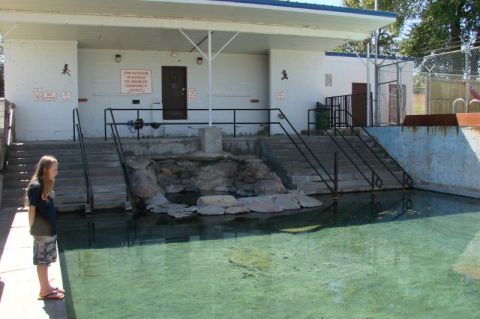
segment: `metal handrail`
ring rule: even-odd
[[[363,173],[360,169],[354,162],[354,161],[350,159],[352,163],[362,175],[369,183],[372,188],[372,192],[374,189],[374,185],[378,187],[378,188],[382,188],[383,184],[383,181],[379,175],[374,169],[364,158],[355,148],[347,138],[341,132],[337,127],[332,128],[334,129],[335,133],[340,135],[341,137],[346,143],[354,152],[361,161],[368,167],[371,172],[372,176],[371,177],[371,183],[369,180]]]
[[[75,131],[77,132],[81,153],[85,181],[87,196],[87,202],[86,213],[92,213],[94,210],[94,198],[93,189],[91,181],[91,178],[88,166],[88,163],[85,146],[78,109],[76,107],[73,111],[74,135],[74,141],[76,140],[75,135]]]
[[[339,109],[352,110],[353,105],[353,101],[359,98],[362,99],[362,98],[367,99],[367,93],[359,93],[357,94],[341,95],[337,96],[325,97],[325,106],[331,108],[331,117],[330,121],[332,126],[337,126],[337,120],[334,115],[334,110],[335,108]],[[372,92],[370,92],[370,105],[367,105],[367,107],[370,111],[370,126],[374,126],[372,125],[373,119]],[[347,120],[349,124],[353,125],[353,117]],[[339,117],[338,122],[342,121]],[[344,120],[347,121],[346,117]]]
[[[233,122],[215,122],[212,124],[221,125],[233,125],[234,129],[234,137],[236,137],[236,126],[241,124],[242,125],[279,124],[282,129],[290,140],[315,172],[333,195],[337,196],[337,180],[331,176],[314,153],[288,119],[281,109],[277,108],[245,109],[233,109],[222,108],[218,109],[212,109],[212,111],[229,111],[233,112]],[[298,144],[292,136],[288,133],[286,128],[279,122],[240,122],[236,121],[236,115],[237,111],[267,111],[270,119],[270,112],[274,111],[278,111],[281,119],[284,119],[294,134],[312,157],[321,169],[323,171],[324,175],[322,175]],[[143,110],[148,111],[162,111],[165,109],[118,109],[108,108],[104,110],[104,119],[105,125],[109,125],[114,124],[119,139],[117,125],[131,125],[131,123],[116,123],[113,116],[113,111],[137,111],[137,119],[139,119],[139,112]],[[144,126],[161,125],[206,125],[209,123],[203,122],[165,122],[159,123],[153,122],[151,123],[143,123]],[[106,118],[107,111],[109,111],[114,123],[107,123]],[[189,109],[189,111],[209,111],[205,108],[203,109]],[[328,181],[324,178],[325,174],[326,178],[334,185],[330,185]],[[139,134],[137,129],[137,139]],[[123,153],[123,149],[119,150],[124,154]],[[121,147],[121,142],[119,144]]]
[[[320,129],[334,142],[337,147],[345,156],[349,161],[361,175],[369,184],[372,188],[373,192],[375,184],[378,188],[382,188],[383,182],[379,176],[353,147],[349,141],[345,138],[335,126],[331,126],[336,136],[338,132],[345,141],[353,150],[357,155],[369,168],[372,172],[372,177],[367,177],[350,156],[348,153],[328,131],[328,130],[324,128]],[[315,124],[315,122],[310,122],[310,112],[312,111],[319,112],[318,108],[308,109],[308,121],[307,134],[310,135],[310,129],[309,131],[310,124]],[[336,110],[332,112],[334,116],[337,110]]]
[[[129,202],[133,209],[134,213],[137,212],[134,197],[132,191],[131,184],[128,172],[128,169],[124,153],[124,151],[118,131],[117,127],[118,123],[116,123],[115,118],[111,109],[110,110],[110,114],[112,121],[109,125],[111,130],[114,141],[115,146],[118,154],[126,187],[126,200]]]
[[[6,129],[7,133],[6,135],[5,146],[5,153],[3,161],[1,164],[0,173],[1,173],[5,172],[8,166],[8,159],[10,147],[11,143],[12,145],[13,137],[13,130],[14,112],[15,104],[11,103],[6,100],[5,101],[6,105],[8,102],[8,110],[5,115],[8,117],[8,125]]]
[[[371,179],[365,175],[365,174],[350,156],[348,153],[328,131],[329,130],[323,130],[327,135],[335,144],[355,168],[367,182],[372,188],[373,192],[375,185],[380,188],[383,186],[383,182],[376,172],[367,164],[372,173]],[[343,136],[335,126],[334,129],[335,133],[339,132],[340,135],[349,146],[356,152],[357,156],[364,160],[353,147],[349,141]]]
[[[375,155],[380,162],[384,165],[400,184],[404,187],[408,186],[409,187],[413,187],[413,179],[402,167],[385,149],[381,144],[377,142],[375,138],[363,127],[360,127],[363,131],[377,147],[379,147],[381,150],[389,159],[391,161],[402,171],[402,180],[401,182],[398,178],[386,165],[378,156],[374,150],[369,147],[370,149]],[[362,138],[361,135],[356,132],[355,132],[357,135],[362,141],[368,145]]]
[[[347,126],[359,139],[369,150],[387,170],[397,181],[401,185],[405,188],[406,186],[411,187],[413,186],[413,180],[399,164],[373,137],[365,128],[361,126],[356,126],[363,130],[376,145],[381,148],[381,149],[390,159],[397,167],[401,169],[403,175],[402,182],[391,169],[378,155],[370,146],[367,142],[365,142],[359,133],[354,130],[354,127],[349,125],[348,122],[344,123],[338,123],[343,124]],[[337,110],[334,112],[345,112],[348,117],[353,118],[352,114],[346,110]]]

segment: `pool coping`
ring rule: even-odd
[[[26,319],[35,318],[66,319],[67,315],[65,301],[41,301],[37,300],[37,296],[39,288],[37,275],[35,267],[32,263],[33,240],[29,233],[28,216],[27,210],[22,207],[8,207],[0,209],[0,313],[6,318]],[[50,266],[49,273],[50,281],[63,287],[60,263],[60,257],[57,261]]]

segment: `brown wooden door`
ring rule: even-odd
[[[352,83],[352,117],[353,117],[352,121],[353,126],[367,126],[367,105],[366,101],[367,83]]]
[[[186,75],[187,71],[186,67],[178,67],[162,66],[162,92],[163,114],[163,119],[187,119],[187,84]]]

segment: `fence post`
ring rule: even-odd
[[[465,82],[466,80],[465,100],[466,111],[468,114],[469,110],[469,106],[470,94],[469,90],[470,86],[470,73],[469,58],[470,46],[466,46],[468,47],[465,47]]]

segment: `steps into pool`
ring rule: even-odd
[[[68,141],[38,141],[34,142],[24,142],[12,144],[9,152],[7,169],[3,179],[2,202],[2,207],[16,207],[23,206],[25,190],[34,171],[36,164],[42,155],[53,155],[58,159],[59,167],[55,185],[55,203],[59,212],[84,210],[86,202],[86,191],[82,160],[78,142]],[[126,189],[116,151],[111,141],[105,142],[101,139],[86,140],[86,150],[95,201],[95,209],[123,208],[126,197]]]
[[[274,169],[288,187],[303,191],[308,194],[323,194],[331,192],[304,158],[296,147],[286,136],[274,136],[270,138],[263,138],[261,144],[262,156]],[[339,149],[335,143],[327,136],[302,136],[304,140],[331,176],[333,176],[334,166],[334,153],[338,151],[338,181],[339,192],[371,191],[371,185],[364,179],[362,175]],[[378,174],[383,182],[383,186],[375,189],[385,190],[390,189],[401,189],[402,186],[369,149],[355,136],[344,136],[354,148]],[[346,150],[353,161],[366,177],[371,177],[371,170],[356,154],[343,138],[339,136],[333,136],[337,143]],[[402,180],[402,170],[387,158],[370,140],[369,145],[392,171],[398,179]],[[311,161],[319,172],[323,172],[303,145],[299,142],[298,145]]]

